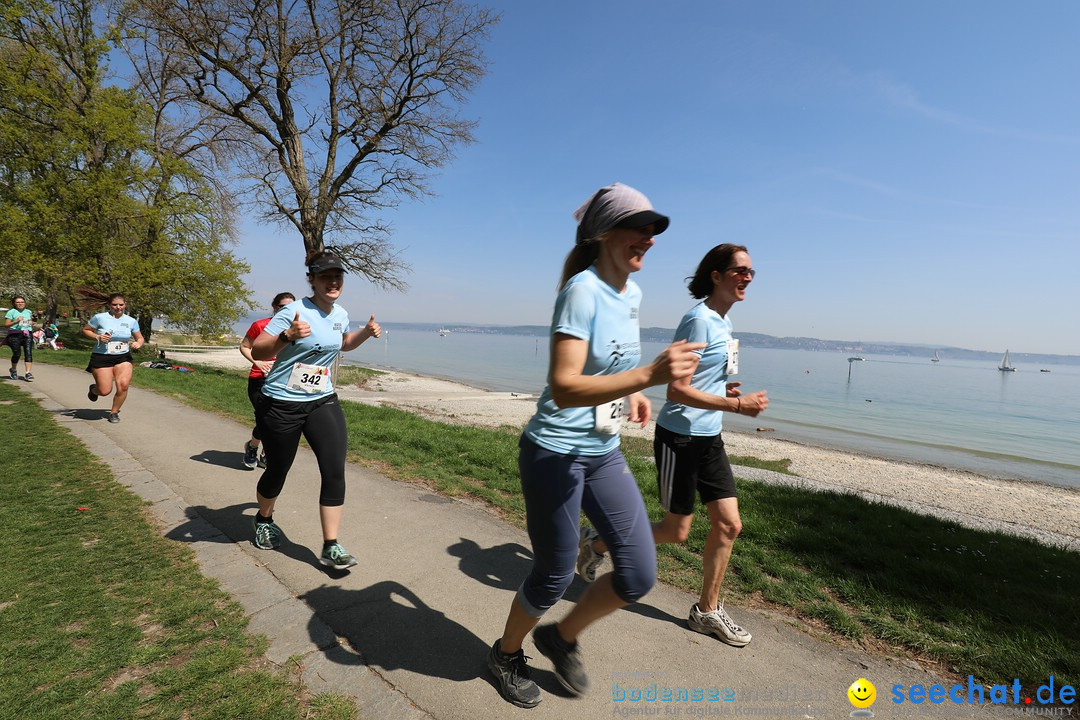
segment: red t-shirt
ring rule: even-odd
[[[245,338],[252,342],[260,335],[272,319],[270,316],[256,321],[251,325],[246,334]],[[265,375],[257,366],[253,364],[249,373],[249,379],[255,378],[256,379],[261,378],[265,379]],[[277,358],[271,358],[272,361]]]

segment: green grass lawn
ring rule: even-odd
[[[0,426],[9,429],[8,444],[19,451],[7,461],[0,521],[0,716],[41,720],[160,718],[164,719],[233,718],[345,720],[356,716],[352,701],[340,696],[308,696],[294,679],[262,658],[266,639],[246,634],[247,621],[241,608],[199,572],[189,547],[163,539],[146,516],[145,504],[113,480],[112,473],[32,399],[7,382],[0,385]]]
[[[935,661],[945,670],[993,683],[1017,678],[1031,688],[1055,678],[1080,678],[1080,604],[1075,600],[1080,583],[1080,555],[1011,536],[974,530],[847,494],[817,492],[740,480],[740,508],[745,529],[736,543],[724,589],[730,601],[783,608],[810,626],[839,639]],[[345,403],[351,461],[371,466],[398,480],[424,483],[448,495],[466,495],[484,500],[515,524],[525,524],[516,463],[519,428],[487,429],[439,423],[392,409]],[[194,375],[136,368],[134,385],[178,397],[194,406],[247,422],[250,418],[243,372],[199,367]],[[661,579],[695,593],[700,582],[700,554],[709,527],[702,514],[697,515],[687,544],[659,548]],[[653,519],[661,518],[649,443],[624,437],[624,449]],[[732,458],[738,464],[757,464],[750,458]],[[41,354],[50,362],[64,353]],[[787,462],[770,465],[783,472]],[[85,365],[85,353],[75,365]]]

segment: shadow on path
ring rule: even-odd
[[[211,508],[204,506],[189,506],[184,512],[189,521],[169,531],[164,537],[181,542],[209,542],[251,544],[254,538],[253,519],[258,504],[251,502],[220,508]],[[298,562],[313,566],[331,578],[338,579],[349,575],[349,570],[337,571],[322,565],[317,551],[303,545],[292,543],[283,528],[280,547],[274,551]]]
[[[517,543],[508,543],[488,548],[482,548],[476,542],[466,538],[460,538],[459,542],[446,548],[449,555],[460,558],[459,567],[464,574],[488,586],[516,592],[532,568],[532,551]],[[681,618],[642,602],[637,602],[625,607],[624,611],[662,622],[672,623],[681,627],[685,626],[685,618]],[[566,601],[577,603],[587,588],[587,584],[576,575],[563,597]],[[610,566],[601,572],[610,571]]]
[[[243,464],[243,452],[238,451],[205,450],[200,453],[191,456],[190,459],[197,462],[241,471],[250,472]]]
[[[69,408],[51,411],[57,414],[76,419],[90,421],[107,419],[110,411],[110,406],[106,403],[102,409],[78,408]]]
[[[463,626],[427,604],[408,588],[394,581],[382,581],[361,590],[349,590],[336,585],[325,585],[299,596],[334,633],[347,639],[351,648],[339,647],[328,649],[325,656],[332,661],[343,664],[361,663],[389,671],[402,669],[418,674],[460,682],[487,676],[485,662],[489,645]],[[312,627],[313,640],[318,632]],[[551,683],[558,684],[552,675]]]

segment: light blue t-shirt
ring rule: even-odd
[[[691,343],[705,342],[707,347],[697,352],[701,359],[691,381],[691,386],[703,392],[723,397],[726,396],[728,344],[732,339],[732,325],[729,319],[721,316],[702,302],[689,310],[682,319],[675,333],[673,341],[686,340]],[[656,419],[657,424],[678,435],[703,436],[719,435],[722,429],[723,412],[692,407],[667,400]]]
[[[106,332],[110,334],[110,344],[120,342],[131,343],[134,333],[140,333],[138,321],[125,313],[118,318],[107,312],[102,312],[95,315],[88,321],[88,325],[94,328],[99,335]],[[100,354],[110,354],[110,348],[106,345],[97,340],[92,352]]]
[[[583,373],[589,375],[612,375],[637,367],[641,356],[638,314],[642,292],[635,282],[629,280],[622,294],[600,278],[593,267],[570,278],[557,297],[551,325],[551,336],[561,333],[586,341],[588,346]],[[538,445],[552,452],[590,456],[603,455],[619,447],[619,435],[595,431],[595,412],[594,407],[558,408],[552,398],[549,386],[545,388],[538,402],[536,413],[525,428],[525,435]]]
[[[288,329],[298,312],[301,320],[308,323],[311,329],[311,334],[287,345],[279,352],[262,388],[264,394],[275,399],[292,402],[307,402],[331,395],[334,391],[330,376],[326,376],[320,383],[324,389],[313,393],[309,393],[289,387],[290,376],[299,363],[332,369],[341,349],[344,334],[348,329],[349,320],[347,310],[335,304],[329,314],[323,313],[308,296],[287,305],[272,317],[263,332],[276,336]]]
[[[22,333],[23,331],[32,329],[32,311],[28,309],[20,311],[13,308],[6,312],[5,319],[15,320],[6,330],[9,334],[14,333]]]

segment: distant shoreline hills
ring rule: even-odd
[[[874,355],[887,355],[929,359],[936,350],[942,361],[963,360],[998,361],[1004,351],[981,351],[945,346],[914,344],[826,340],[804,337],[778,337],[757,333],[738,332],[737,337],[744,346],[751,347]],[[383,327],[435,332],[446,330],[452,333],[490,334],[546,337],[550,330],[549,326],[527,325],[508,326],[498,325],[403,323],[380,321]],[[1010,355],[1014,363],[1037,365],[1080,365],[1080,356],[1026,353],[1011,350]],[[674,333],[673,328],[641,328],[641,341],[669,343]]]

